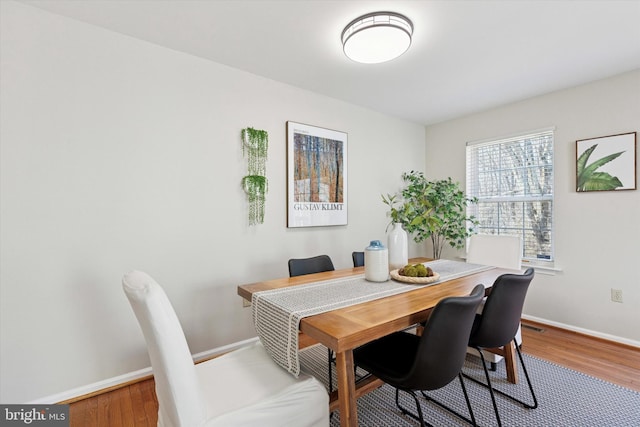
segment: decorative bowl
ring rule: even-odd
[[[439,280],[440,275],[434,271],[433,276],[423,277],[417,277],[403,276],[398,273],[398,269],[396,269],[389,272],[392,279],[402,282],[406,283],[419,284],[427,284],[435,282]]]

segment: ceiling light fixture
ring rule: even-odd
[[[409,49],[413,32],[413,24],[408,18],[400,14],[392,12],[374,12],[359,17],[349,23],[343,31],[341,36],[344,52],[347,57],[357,62],[371,64],[385,62],[398,57]]]

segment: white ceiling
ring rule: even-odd
[[[27,4],[173,49],[205,58],[275,80],[415,122],[430,124],[640,68],[640,0],[615,1],[543,0],[477,1],[393,1],[371,0],[362,1],[180,0],[22,0]],[[415,26],[413,43],[408,52],[394,61],[373,65],[356,64],[343,56],[340,38],[344,26],[359,15],[378,10],[388,10],[406,14]]]

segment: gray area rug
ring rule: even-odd
[[[537,409],[527,409],[497,394],[497,400],[503,426],[559,427],[570,426],[626,427],[640,427],[640,393],[524,354],[527,366],[539,404]],[[395,389],[387,384],[380,388],[358,399],[358,413],[359,425],[369,427],[392,426],[419,426],[418,422],[402,414],[395,404]],[[496,422],[488,389],[482,387],[465,378],[471,402],[479,426],[496,426]],[[320,344],[301,351],[300,360],[304,372],[310,372],[327,386],[327,349]],[[469,426],[465,422],[421,397],[420,399],[426,421],[436,426]],[[519,396],[522,400],[531,401],[525,379],[518,360],[520,371],[520,382],[516,386],[507,382],[504,363],[499,363],[497,371],[491,373],[495,387]],[[454,408],[463,414],[467,414],[467,409],[458,379],[442,389],[428,394]],[[479,358],[468,355],[463,371],[474,378],[485,378]],[[415,411],[415,401],[408,394],[400,392],[402,405]],[[331,426],[340,426],[338,410],[331,418]]]

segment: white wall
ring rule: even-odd
[[[338,269],[351,266],[351,251],[363,249],[371,239],[383,239],[388,218],[379,194],[397,190],[403,170],[423,170],[425,127],[391,118],[348,104],[12,2],[1,1],[1,147],[1,312],[0,403],[17,403],[37,400],[149,366],[144,340],[120,286],[122,274],[132,269],[146,270],[164,286],[182,322],[192,351],[198,353],[255,336],[249,309],[243,309],[235,288],[238,284],[287,276],[287,258],[329,253]],[[286,123],[287,119],[348,132],[349,226],[286,229]],[[240,129],[250,126],[268,131],[271,138],[267,171],[270,184],[264,226],[247,227],[247,205],[239,183],[246,170],[239,139]]]
[[[434,179],[450,176],[465,185],[465,142],[503,136],[515,133],[555,126],[555,190],[554,213],[556,266],[563,270],[555,275],[537,274],[528,294],[525,306],[525,315],[550,321],[640,346],[640,271],[638,264],[640,257],[640,189],[635,191],[579,193],[575,192],[576,156],[576,140],[630,132],[640,132],[640,70],[575,88],[558,92],[428,127],[427,132],[426,174]],[[623,304],[610,302],[610,288],[622,289]]]

